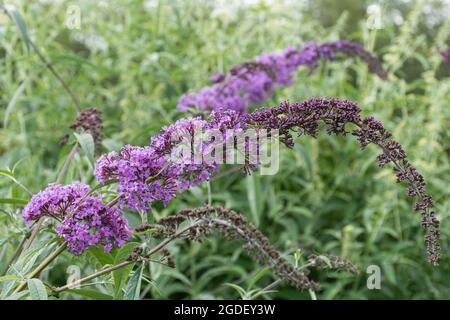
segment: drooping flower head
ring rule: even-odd
[[[203,150],[194,150],[193,148],[207,148],[206,144],[201,143],[202,133],[207,127],[207,122],[198,118],[190,118],[180,120],[173,124],[162,129],[160,134],[151,138],[149,146],[142,147],[132,146],[125,146],[120,153],[112,152],[101,157],[97,162],[95,174],[100,183],[113,179],[118,179],[118,191],[122,196],[119,201],[121,206],[136,210],[149,210],[152,202],[161,201],[165,205],[181,191],[208,180],[214,172],[218,171],[218,165],[213,162],[205,162],[201,157]],[[199,155],[199,159],[193,158]]]
[[[71,252],[75,254],[79,254],[90,247],[94,246],[103,245],[105,252],[109,252],[113,247],[120,247],[131,239],[131,232],[127,221],[120,210],[114,206],[110,207],[97,197],[87,197],[71,215],[66,216],[61,223],[61,225],[56,228],[56,232],[65,239]]]
[[[75,254],[79,254],[91,246],[103,245],[105,250],[108,251],[115,247],[119,247],[131,239],[131,231],[126,220],[121,212],[115,207],[110,207],[103,203],[101,196],[97,194],[88,194],[90,190],[89,186],[79,182],[76,182],[72,184],[64,186],[57,184],[52,184],[44,190],[33,196],[30,201],[24,209],[22,214],[26,223],[29,223],[42,217],[52,217],[62,222],[55,231],[67,241],[69,250]]]
[[[433,264],[437,264],[440,256],[439,229],[439,222],[436,216],[432,199],[426,192],[424,178],[409,162],[403,148],[384,127],[382,123],[372,117],[360,118],[361,110],[354,101],[332,98],[313,98],[302,102],[295,103],[283,102],[277,107],[262,109],[244,115],[232,110],[221,110],[212,112],[208,119],[193,118],[183,119],[163,129],[159,135],[152,138],[149,146],[145,147],[126,146],[119,154],[113,152],[100,158],[96,168],[96,176],[100,183],[112,179],[118,179],[118,190],[121,195],[121,205],[136,210],[148,210],[152,202],[160,199],[165,204],[178,193],[209,179],[218,169],[218,162],[203,162],[203,156],[210,151],[210,147],[229,141],[236,142],[235,134],[253,129],[260,130],[276,130],[278,139],[291,148],[295,142],[292,134],[316,136],[323,124],[328,134],[346,135],[350,133],[357,137],[362,149],[371,144],[381,147],[382,153],[376,158],[380,166],[393,165],[398,182],[406,181],[408,185],[407,195],[416,198],[415,210],[421,213],[422,225],[426,231],[425,242],[427,246],[429,261]],[[211,141],[195,134],[197,128],[204,130],[216,130],[220,139]],[[181,144],[188,148],[176,149]],[[200,155],[200,161],[196,161],[196,155]],[[230,147],[235,148],[236,143],[232,143]],[[199,151],[192,146],[200,146]],[[353,125],[353,129],[349,129],[349,124]],[[196,143],[199,138],[201,143]]]
[[[307,66],[311,72],[318,67],[321,60],[333,61],[342,55],[349,57],[357,57],[367,64],[370,72],[376,74],[383,79],[387,79],[387,74],[377,58],[357,43],[345,40],[341,40],[320,44],[308,43],[300,49],[290,47],[280,52],[274,52],[262,54],[253,61],[246,62],[232,68],[228,75],[220,74],[213,75],[210,79],[213,84],[193,93],[184,95],[180,98],[177,108],[183,112],[193,108],[198,108],[203,111],[208,111],[226,109],[234,110],[240,113],[246,113],[248,106],[264,102],[272,96],[276,87],[286,87],[292,85],[294,73],[301,66]]]
[[[408,161],[406,153],[400,143],[392,139],[392,135],[386,130],[381,122],[370,116],[365,118],[360,117],[361,109],[352,101],[333,98],[314,98],[298,103],[283,103],[278,107],[259,110],[247,116],[248,124],[264,128],[279,128],[281,140],[288,146],[293,146],[292,132],[296,131],[300,135],[316,135],[321,123],[325,123],[328,134],[345,134],[350,133],[356,137],[362,149],[371,144],[378,146],[383,152],[376,158],[381,167],[392,163],[398,182],[407,182],[407,195],[416,199],[415,210],[421,214],[421,225],[426,230],[425,240],[429,262],[436,266],[440,258],[440,239],[439,220],[437,219],[432,198],[426,191],[424,178],[412,164]],[[358,127],[350,131],[346,128],[347,124],[353,124]]]

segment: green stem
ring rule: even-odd
[[[317,300],[317,297],[314,291],[310,289],[308,290],[311,298],[311,300]]]
[[[78,143],[75,143],[64,162],[63,166],[60,171],[55,182],[57,184],[61,183],[62,180],[69,167],[69,166],[77,151],[78,147]]]
[[[126,266],[136,262],[133,260],[126,260],[119,263],[106,268],[71,283],[61,287],[55,288],[51,291],[54,293],[59,293],[77,286],[85,282],[96,278],[102,275],[109,273]],[[175,233],[161,242],[149,251],[146,255],[146,258],[154,254],[163,249],[166,245],[186,232],[201,223],[201,221],[198,221]]]
[[[75,105],[77,112],[81,112],[82,110],[81,106],[76,96],[72,91],[67,84],[59,74],[55,70],[50,62],[48,62],[41,52],[34,43],[30,39],[29,42],[32,47],[38,56],[39,58],[60,83],[66,92],[68,93]]]

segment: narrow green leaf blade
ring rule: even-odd
[[[5,281],[16,280],[16,281],[21,279],[17,276],[13,275],[8,275],[0,277],[0,282]]]
[[[31,41],[29,37],[27,28],[26,23],[22,15],[21,14],[14,5],[8,4],[7,3],[4,7],[6,11],[18,28],[21,36],[26,46],[28,51],[30,51]]]
[[[8,124],[9,117],[20,96],[24,90],[28,82],[28,78],[22,82],[16,90],[13,95],[6,108],[4,116],[3,127],[6,128]]]
[[[70,293],[78,295],[86,298],[98,300],[112,300],[113,297],[110,295],[93,290],[87,289],[70,289],[72,290],[67,290],[66,293]]]
[[[92,167],[93,169],[95,165],[94,153],[95,155],[95,146],[93,138],[91,134],[87,132],[82,132],[84,133],[74,133],[75,136],[78,141],[78,142],[85,153]]]
[[[120,298],[121,293],[124,286],[134,265],[133,263],[129,265],[114,271],[113,275],[115,287],[115,298]],[[134,242],[130,242],[121,247],[118,251],[114,259],[114,264],[120,263],[126,259],[138,243]]]
[[[114,263],[114,259],[112,255],[109,253],[104,252],[104,249],[101,247],[92,247],[87,251],[90,253],[97,259],[102,266],[109,264],[113,264]]]
[[[139,298],[140,292],[141,282],[144,266],[144,264],[142,264],[139,270],[136,271],[130,279],[125,289],[124,300],[138,300]]]
[[[16,198],[0,198],[0,204],[11,204],[24,205],[28,203],[28,200]]]

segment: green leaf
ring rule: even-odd
[[[21,292],[14,293],[11,295],[4,298],[4,300],[19,300],[24,297],[28,295],[29,294],[29,290],[25,290],[23,291],[19,291]]]
[[[0,277],[0,282],[5,281],[16,280],[16,281],[21,279],[17,276],[11,275],[8,275]]]
[[[20,205],[23,204],[27,204],[28,202],[28,200],[15,198],[0,198],[0,203],[3,204],[16,204]]]
[[[94,290],[86,289],[73,289],[65,291],[66,293],[70,293],[88,298],[98,300],[112,300],[113,298],[112,296],[104,293],[99,292]]]
[[[3,7],[14,22],[18,28],[21,36],[27,48],[28,52],[30,51],[31,41],[28,35],[28,33],[26,23],[22,15],[21,14],[14,5],[8,4],[7,4]]]
[[[27,282],[30,295],[33,300],[48,300],[48,295],[45,287],[41,280],[35,278],[33,279],[29,279]]]
[[[146,264],[142,264],[139,269],[139,270],[134,273],[127,285],[125,289],[124,300],[139,300],[139,296],[140,292],[141,282],[144,266]]]
[[[260,181],[256,175],[251,175],[246,177],[247,192],[247,196],[250,209],[253,217],[253,221],[256,226],[260,225],[259,224],[259,216],[261,209],[261,200],[262,198],[260,186]]]
[[[16,90],[13,95],[6,108],[4,116],[3,127],[6,128],[8,124],[9,117],[13,109],[16,104],[19,97],[22,93],[24,90],[29,78],[25,79]]]
[[[109,264],[113,264],[114,262],[114,260],[113,256],[109,253],[104,252],[104,249],[100,247],[92,247],[87,251],[90,253],[99,261],[102,266]]]
[[[240,296],[241,300],[242,299],[246,296],[247,293],[245,289],[235,284],[231,283],[224,283],[224,286],[227,286],[232,288],[238,292]]]
[[[270,273],[269,269],[267,267],[262,269],[251,278],[249,280],[248,289],[250,289],[262,278],[266,275]]]
[[[13,181],[16,184],[24,190],[30,195],[32,195],[32,192],[20,182],[16,179],[14,173],[10,171],[6,170],[4,170],[0,169],[0,175],[2,175]]]
[[[115,286],[115,298],[120,298],[123,286],[124,286],[134,265],[135,264],[132,264],[116,270],[113,273],[114,282]],[[114,259],[114,264],[120,263],[126,259],[136,246],[139,243],[134,242],[130,242],[121,247],[118,251]]]
[[[91,134],[87,132],[79,133],[74,132],[74,134],[83,150],[85,153],[93,169],[95,165],[94,153],[95,155],[95,147],[94,140]]]

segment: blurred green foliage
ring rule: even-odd
[[[413,213],[411,201],[405,197],[405,187],[397,184],[390,168],[379,169],[375,163],[376,149],[360,151],[354,139],[321,135],[316,140],[301,138],[293,150],[282,150],[280,173],[274,176],[243,177],[237,172],[210,183],[212,204],[222,204],[243,213],[261,229],[281,251],[291,253],[300,247],[304,253],[323,252],[344,255],[359,265],[363,271],[358,277],[330,272],[313,273],[325,289],[317,295],[319,299],[427,298],[442,299],[450,297],[449,235],[450,182],[450,71],[442,62],[437,50],[448,45],[450,26],[448,18],[431,25],[425,23],[427,2],[380,3],[386,14],[398,11],[403,20],[400,25],[386,19],[380,30],[367,29],[365,8],[372,2],[347,1],[271,2],[242,6],[235,4],[221,5],[204,1],[86,1],[75,1],[14,1],[28,25],[28,35],[63,77],[85,107],[94,106],[104,112],[104,151],[117,150],[124,144],[144,145],[162,127],[183,116],[175,108],[178,98],[185,92],[207,85],[209,76],[262,53],[312,41],[320,42],[340,38],[358,41],[381,57],[390,77],[386,83],[370,75],[363,64],[346,61],[325,64],[311,76],[306,69],[299,70],[293,87],[278,91],[265,105],[275,105],[286,98],[293,102],[315,96],[333,96],[355,100],[363,109],[363,115],[372,114],[382,120],[404,146],[411,160],[425,176],[429,191],[434,196],[442,226],[443,259],[440,267],[434,268],[427,264],[419,218]],[[0,170],[0,194],[1,199],[30,199],[24,188],[36,193],[54,180],[71,146],[57,145],[76,116],[74,104],[32,50],[28,51],[15,25],[4,16],[0,16]],[[273,280],[270,273],[256,265],[237,242],[209,239],[203,243],[177,242],[170,246],[177,268],[173,270],[154,263],[145,269],[142,296],[156,298],[241,298],[237,285],[247,291],[265,286]],[[1,204],[0,209],[0,267],[11,256],[26,228],[20,218],[20,201],[15,204]],[[208,187],[202,186],[179,195],[167,208],[157,207],[145,217],[128,212],[131,223],[176,213],[180,208],[200,206],[208,201]],[[43,279],[55,285],[65,284],[67,266],[74,264],[80,266],[84,276],[100,266],[91,251],[78,258],[65,254],[57,259],[51,271],[44,273]],[[81,152],[75,159],[63,182],[79,180],[94,184],[92,169]],[[61,298],[85,297],[101,299],[111,297],[112,279],[105,277],[95,290],[62,294]],[[370,265],[380,265],[382,272],[381,290],[367,290],[365,269]],[[309,294],[281,285],[277,291],[262,297],[292,299],[309,298]],[[69,5],[78,5],[81,10],[81,29],[68,29],[65,24]],[[51,250],[50,233],[44,231],[36,245],[37,252]]]

